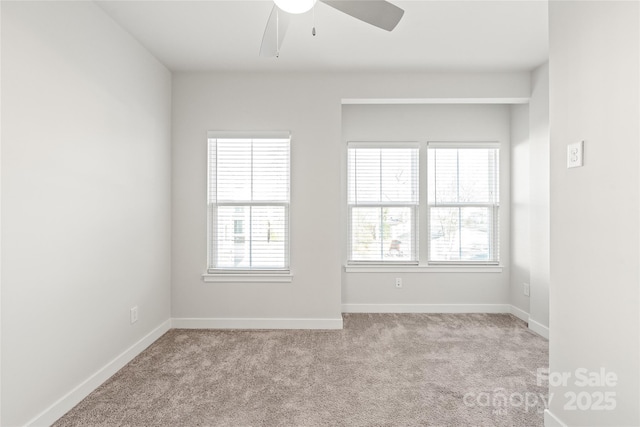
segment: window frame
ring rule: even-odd
[[[291,190],[291,133],[287,131],[241,132],[222,132],[208,131],[207,136],[207,192],[206,196],[207,212],[207,233],[206,237],[207,243],[206,268],[202,278],[206,282],[290,282],[292,277],[290,269],[290,239],[291,225],[290,220]],[[216,156],[216,164],[212,166],[211,141],[216,139],[260,140],[279,139],[288,140],[288,157],[287,162],[288,176],[286,201],[227,201],[219,202],[210,200],[212,181],[211,174],[217,170],[217,152]],[[280,206],[284,208],[284,266],[276,268],[239,268],[219,267],[215,266],[215,259],[218,248],[217,229],[217,210],[220,206],[225,207],[239,206],[248,207]],[[251,228],[251,224],[243,224],[244,231]],[[234,221],[234,231],[236,226]]]
[[[503,163],[502,144],[498,141],[476,140],[463,141],[425,140],[413,142],[388,140],[363,142],[359,141],[346,141],[345,157],[345,187],[346,191],[344,201],[346,209],[345,215],[346,219],[345,272],[350,273],[410,272],[453,273],[499,273],[503,271],[502,261],[503,220],[503,211],[500,207],[503,195],[502,182],[502,176],[505,172]],[[417,212],[414,218],[415,224],[415,240],[418,262],[350,261],[351,247],[351,212],[349,204],[349,180],[348,149],[352,144],[365,145],[385,144],[391,148],[411,144],[418,147],[418,182],[419,196]],[[494,148],[498,150],[495,184],[498,192],[492,220],[493,233],[491,245],[497,257],[497,261],[430,261],[430,209],[428,197],[429,185],[428,156],[429,145],[450,148]]]
[[[426,207],[425,211],[426,215],[426,264],[430,266],[499,266],[501,262],[501,258],[500,207],[501,190],[500,179],[501,171],[500,158],[501,144],[498,142],[482,142],[428,141],[424,147],[427,167],[429,162],[429,149],[493,149],[497,150],[497,157],[495,163],[493,186],[497,196],[494,203],[466,203],[462,202],[433,204],[429,199],[428,195],[429,187],[429,171],[425,168],[426,174],[425,184],[426,196]],[[466,260],[456,260],[452,261],[436,260],[431,260],[431,211],[435,208],[466,208],[487,208],[491,214],[491,239],[489,245],[489,255],[494,255],[493,259],[476,261]]]
[[[347,199],[346,203],[347,207],[347,264],[351,266],[374,266],[378,265],[393,266],[415,266],[419,265],[419,234],[418,229],[420,221],[420,146],[418,142],[406,141],[399,142],[387,141],[349,141],[347,145]],[[349,198],[350,179],[349,158],[349,149],[401,149],[403,148],[408,149],[415,149],[417,157],[415,164],[415,181],[417,196],[417,203],[395,202],[362,202],[350,203]],[[411,250],[415,259],[411,260],[351,260],[353,239],[353,212],[354,208],[368,208],[366,207],[383,209],[386,208],[410,208],[412,213],[412,222],[411,226],[413,233],[411,244]]]

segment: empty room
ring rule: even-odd
[[[1,0],[0,9],[0,426],[640,426],[640,1],[524,0],[119,0],[33,1]]]

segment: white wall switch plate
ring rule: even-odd
[[[572,168],[584,166],[583,165],[584,141],[580,141],[580,142],[567,145],[567,168]]]

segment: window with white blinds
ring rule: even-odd
[[[349,262],[418,263],[417,241],[416,236],[419,199],[418,182],[418,145],[363,143],[350,143],[348,149],[348,197],[349,231]]]
[[[255,137],[226,135],[222,137],[209,135],[208,148],[209,177],[208,182],[208,271],[233,270],[244,271],[289,270],[289,214],[290,192],[290,136],[284,132]]]
[[[429,143],[427,156],[428,188],[427,194],[428,208],[428,263],[498,264],[499,260],[499,152],[497,144],[481,144]]]

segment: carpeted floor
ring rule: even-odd
[[[511,315],[495,314],[344,314],[344,330],[331,331],[285,330],[254,331],[224,330],[171,330],[58,421],[55,426],[409,426],[542,426],[547,389],[537,385],[537,369],[548,367],[548,342],[527,329],[525,324]]]

